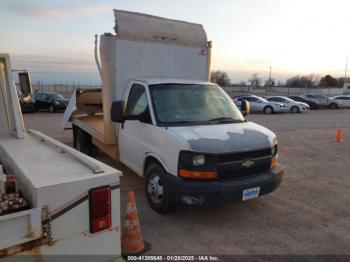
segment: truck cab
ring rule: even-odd
[[[273,191],[281,182],[283,169],[277,162],[277,143],[276,136],[269,130],[259,125],[247,121],[230,98],[220,87],[215,84],[207,82],[168,79],[138,79],[129,82],[124,99],[113,104],[111,114],[112,120],[121,124],[118,133],[119,157],[120,161],[145,178],[145,187],[147,198],[151,207],[160,212],[165,212],[178,202],[195,205],[222,203],[238,200],[247,200]]]

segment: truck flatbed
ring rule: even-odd
[[[73,120],[74,124],[82,129],[87,132],[93,134],[93,138],[94,137],[100,140],[104,139],[103,138],[104,130],[104,122],[103,115],[90,115],[86,116],[74,117]]]

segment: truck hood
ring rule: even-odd
[[[192,126],[176,127],[169,127],[169,131],[187,142],[191,150],[198,152],[219,154],[220,153],[224,153],[255,150],[259,149],[268,148],[272,146],[276,138],[274,133],[266,128],[257,124],[250,122],[246,122],[242,123],[225,124],[215,125]]]

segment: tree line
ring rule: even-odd
[[[212,71],[210,81],[216,83],[221,87],[236,86],[264,87],[283,86],[287,87],[308,88],[315,88],[320,87],[324,88],[343,87],[344,82],[344,78],[335,78],[328,74],[321,78],[315,74],[305,75],[297,75],[287,79],[286,82],[277,81],[273,78],[264,79],[260,77],[258,73],[253,73],[250,78],[246,81],[242,81],[237,84],[231,84],[231,81],[226,71],[216,70],[218,71]]]

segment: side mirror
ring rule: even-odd
[[[111,121],[119,123],[123,123],[125,121],[124,114],[124,101],[114,101],[111,108]]]
[[[241,111],[243,115],[243,116],[247,116],[250,112],[250,103],[247,101],[245,100],[241,102]]]

